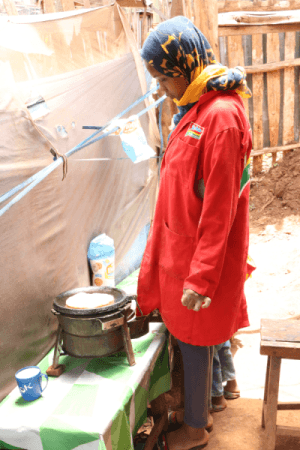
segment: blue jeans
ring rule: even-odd
[[[213,367],[212,387],[211,394],[212,397],[219,397],[224,395],[223,382],[236,379],[236,375],[231,352],[231,345],[229,340],[221,344],[214,346]]]

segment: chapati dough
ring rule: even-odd
[[[110,305],[114,303],[114,296],[109,294],[101,293],[79,293],[67,299],[66,304],[67,307],[75,309],[92,309],[104,307]]]

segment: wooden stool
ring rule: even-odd
[[[266,438],[264,450],[275,450],[276,435],[290,435],[300,437],[300,428],[279,426],[276,425],[277,414],[277,410],[300,410],[300,403],[282,403],[278,404],[279,380],[280,376],[281,359],[300,359],[300,321],[296,320],[273,320],[261,319],[261,337],[260,354],[268,356],[262,416],[262,427],[265,428]]]

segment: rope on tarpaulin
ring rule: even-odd
[[[105,125],[102,127],[97,127],[94,133],[65,154],[64,157],[55,158],[54,162],[15,187],[0,197],[0,203],[4,202],[22,189],[24,189],[19,194],[0,210],[0,217],[19,201],[38,184],[60,165],[64,160],[80,150],[92,144],[117,131],[119,127],[116,127],[109,131],[95,138],[96,135],[103,131],[114,121],[120,118],[154,92],[159,88],[156,86],[141,97]],[[137,114],[138,117],[144,114],[149,110],[165,100],[166,96],[165,95]]]
[[[164,100],[166,99],[166,95],[163,95],[156,103],[156,104],[160,103],[159,114],[159,129],[161,145],[160,146],[160,152],[158,156],[151,157],[148,159],[159,159],[159,163],[158,174],[160,174],[160,169],[161,161],[163,157],[163,152],[164,144],[162,126],[162,111]],[[77,161],[102,161],[121,160],[127,160],[131,158],[125,157],[121,158],[95,158],[77,159]],[[84,126],[81,128],[90,129],[98,129],[101,127],[89,126]],[[145,110],[144,109],[141,113],[137,114],[138,117],[147,111]],[[150,108],[149,106],[148,109]]]
[[[134,107],[144,100],[157,90],[159,86],[155,86],[155,87],[139,98],[132,104],[102,127],[89,127],[93,129],[97,129],[98,130],[79,144],[80,145],[87,142],[98,134],[106,128],[115,120],[121,117],[131,110]],[[43,173],[44,170],[46,174],[49,165],[47,167],[38,172],[6,193],[0,197],[0,203],[2,203],[25,187],[32,182]],[[53,149],[50,149],[50,153],[51,151]]]

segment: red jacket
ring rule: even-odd
[[[205,346],[223,343],[233,335],[238,329],[249,325],[244,290],[246,276],[249,235],[248,225],[249,217],[249,165],[244,169],[252,147],[251,130],[240,96],[233,91],[219,92],[212,91],[201,96],[200,100],[182,119],[171,135],[161,166],[160,185],[154,218],[140,270],[138,286],[138,301],[143,313],[147,314],[158,308],[169,331],[181,341],[195,345]],[[183,289],[191,289],[212,299],[210,307],[196,312],[189,310],[181,304]],[[204,182],[205,190],[204,198],[196,194],[195,186],[201,178]]]

